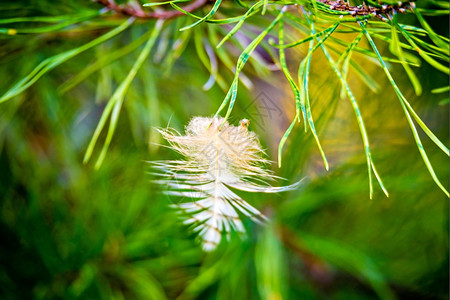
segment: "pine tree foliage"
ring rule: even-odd
[[[228,106],[225,118],[229,117],[236,100],[241,72],[250,57],[256,60],[255,67],[257,72],[268,65],[259,55],[252,55],[258,46],[262,46],[267,53],[276,56],[275,49],[279,51],[279,58],[273,57],[285,74],[295,95],[296,115],[280,143],[279,152],[279,162],[281,166],[283,145],[295,124],[302,121],[306,130],[311,130],[324,160],[324,165],[328,170],[328,162],[316,132],[309,103],[308,86],[311,57],[319,47],[338,78],[354,110],[365,148],[371,197],[373,193],[372,181],[374,176],[387,196],[388,195],[373,161],[369,140],[357,101],[346,79],[352,52],[358,52],[370,58],[375,58],[389,80],[403,108],[419,151],[432,178],[448,197],[448,192],[437,177],[417,131],[417,124],[426,134],[445,154],[450,155],[449,149],[440,141],[420,118],[396,84],[387,66],[387,62],[400,63],[404,68],[417,94],[421,94],[421,85],[410,66],[418,66],[420,62],[414,52],[438,71],[449,74],[449,69],[446,65],[449,59],[448,38],[435,33],[422,15],[447,15],[446,4],[442,1],[431,1],[436,8],[417,8],[415,2],[390,2],[380,3],[365,1],[359,5],[344,1],[261,1],[251,4],[240,1],[224,4],[223,11],[219,9],[223,1],[215,1],[206,15],[199,17],[189,12],[207,4],[204,0],[195,1],[183,8],[178,5],[184,1],[175,1],[147,3],[142,6],[136,2],[117,4],[113,1],[101,0],[104,9],[96,12],[86,9],[68,22],[62,17],[24,17],[2,20],[3,24],[47,22],[53,25],[34,28],[4,28],[3,33],[9,36],[71,29],[75,25],[84,26],[86,22],[110,13],[128,16],[130,17],[105,34],[78,47],[50,57],[41,62],[27,75],[18,81],[0,98],[0,102],[4,102],[22,93],[49,71],[77,55],[110,39],[133,25],[139,19],[160,19],[148,33],[148,40],[132,68],[109,100],[87,149],[84,161],[89,161],[100,134],[110,119],[106,138],[96,164],[100,167],[113,136],[126,92],[137,72],[150,53],[163,29],[163,20],[185,15],[185,23],[177,22],[171,27],[177,31],[171,38],[177,40],[172,46],[172,53],[168,59],[169,67],[185,48],[194,34],[199,45],[203,43],[202,35],[207,35],[211,40],[197,46],[199,59],[211,70],[211,79],[203,86],[207,88],[216,82],[228,91],[216,114]],[[287,68],[284,49],[297,46],[309,42],[309,52],[299,65],[297,84]],[[242,27],[248,24],[250,17],[259,14],[270,23],[254,38],[254,33]],[[284,43],[284,22],[307,36],[298,41]],[[218,73],[216,55],[234,74],[234,78],[229,88]],[[398,21],[398,14],[415,14],[422,28],[405,25]],[[232,49],[217,50],[228,41],[229,47],[244,48],[234,67],[228,53]],[[127,53],[123,49],[118,53],[110,54],[103,61],[84,73],[82,78],[109,62]],[[383,57],[374,42],[375,38],[390,44],[390,51],[396,58]],[[226,15],[229,6],[240,6],[247,11],[238,17]],[[350,42],[333,37],[334,32],[358,35]],[[216,25],[217,29],[206,28],[209,33],[202,33],[200,24],[206,22]],[[271,39],[263,41],[278,26],[278,43]],[[369,41],[370,49],[357,47],[363,37]],[[63,90],[74,87],[81,79],[65,83]],[[332,57],[328,49],[341,53],[336,62]],[[158,7],[168,5],[176,10],[161,12]],[[369,78],[360,67],[356,67],[365,79]],[[345,46],[344,52],[336,49],[337,45]],[[399,36],[403,37],[407,43],[402,43]],[[190,23],[190,17],[197,21]],[[324,43],[330,39],[331,45]]]

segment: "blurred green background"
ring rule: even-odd
[[[201,89],[211,74],[200,62],[192,40],[178,59],[170,54],[175,50],[153,49],[128,90],[112,142],[102,167],[95,171],[93,161],[83,165],[84,153],[106,103],[138,57],[140,48],[108,64],[72,88],[63,90],[68,81],[103,57],[130,44],[153,27],[155,21],[135,23],[122,34],[88,51],[82,53],[48,73],[22,94],[0,106],[0,299],[395,299],[448,299],[448,265],[449,201],[432,180],[420,156],[398,100],[381,70],[369,63],[366,70],[378,81],[379,93],[373,93],[351,72],[348,78],[360,104],[371,142],[374,160],[390,194],[388,199],[375,184],[375,199],[369,200],[367,168],[361,139],[349,100],[339,98],[340,86],[321,54],[315,56],[311,68],[310,92],[313,112],[331,168],[326,172],[312,136],[297,125],[283,152],[283,167],[279,169],[273,164],[272,169],[290,183],[307,177],[299,190],[278,195],[244,194],[243,197],[273,220],[264,228],[244,219],[249,238],[233,236],[213,253],[204,253],[189,230],[168,206],[172,200],[159,193],[161,187],[153,186],[146,161],[174,158],[175,154],[158,144],[165,144],[152,127],[169,125],[181,131],[192,116],[213,116],[226,94],[217,84],[207,91]],[[0,91],[1,95],[46,58],[84,44],[122,23],[124,17],[109,15],[63,29],[0,37]],[[250,129],[258,133],[270,159],[276,160],[278,143],[294,114],[293,96],[280,70],[258,75],[249,69],[247,74],[254,84],[252,91],[241,87],[231,121],[236,125],[241,118],[250,118]],[[394,78],[420,116],[439,138],[448,146],[449,127],[448,104],[438,105],[445,96],[429,92],[448,83],[448,77],[424,63],[416,72],[423,85],[423,95],[416,96],[403,70],[397,65],[391,65]],[[0,4],[1,18],[92,13],[101,9],[100,5],[86,1],[19,1]],[[439,178],[448,186],[448,158],[421,133],[432,163]],[[171,34],[180,23],[192,23],[190,19],[180,18],[167,23],[166,33],[156,42],[174,44]],[[303,50],[288,52],[288,62],[297,65]],[[232,73],[220,65],[219,71],[228,84],[232,81]],[[274,105],[274,114],[269,114],[261,101]],[[206,35],[211,24],[203,24],[198,30]],[[440,17],[435,24],[448,24],[448,17]],[[18,23],[16,28],[30,28],[28,23]]]

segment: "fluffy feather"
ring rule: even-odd
[[[267,182],[280,177],[274,176],[271,171],[262,167],[270,161],[263,158],[264,152],[255,133],[248,131],[248,120],[242,120],[239,126],[230,125],[224,118],[216,118],[194,117],[186,128],[186,134],[182,135],[174,129],[159,129],[160,133],[169,143],[172,149],[184,156],[186,160],[162,161],[151,162],[154,174],[161,178],[154,181],[160,184],[166,184],[169,188],[164,192],[168,195],[191,198],[190,202],[173,205],[190,216],[184,223],[193,224],[203,242],[203,250],[208,251],[215,249],[221,239],[223,231],[227,234],[233,229],[238,232],[245,232],[243,225],[239,217],[239,212],[257,222],[265,221],[266,217],[236,194],[229,188],[250,192],[274,193],[291,190],[297,187],[299,183],[283,187],[273,187]]]

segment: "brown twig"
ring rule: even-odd
[[[146,19],[167,19],[177,17],[185,14],[177,10],[163,11],[145,12],[142,8],[138,3],[134,2],[130,2],[124,5],[119,5],[114,2],[114,0],[93,0],[104,6],[108,9],[127,16],[133,16],[137,18]],[[203,6],[208,0],[196,0],[190,4],[181,8],[187,12],[191,12]]]
[[[307,249],[299,239],[292,239],[296,234],[284,226],[280,226],[279,229],[278,236],[281,241],[285,246],[293,251],[303,263],[307,270],[307,272],[311,279],[316,283],[324,287],[330,284],[333,279],[333,275],[330,267],[327,263]]]
[[[401,2],[397,5],[383,5],[380,7],[376,7],[365,4],[357,6],[351,6],[347,1],[339,0],[335,1],[327,0],[318,0],[325,4],[330,5],[330,9],[337,11],[349,12],[352,16],[366,16],[371,15],[383,20],[387,19],[383,15],[389,14],[396,10],[402,13],[406,12],[415,2]]]
[[[330,5],[330,9],[337,11],[348,12],[354,16],[367,16],[371,15],[379,18],[383,20],[387,19],[382,15],[389,15],[395,10],[404,13],[415,3],[413,2],[401,2],[397,5],[383,5],[380,7],[376,7],[365,4],[357,6],[350,5],[347,1],[341,0],[331,1],[333,0],[317,0],[325,4]],[[165,10],[148,12],[143,10],[139,3],[131,1],[126,4],[120,5],[116,4],[113,0],[92,0],[99,3],[108,9],[124,15],[131,16],[143,19],[168,19],[184,15],[184,13],[178,10],[174,10],[164,11]],[[195,0],[190,4],[181,8],[187,12],[191,12],[201,7],[207,3],[207,0]]]

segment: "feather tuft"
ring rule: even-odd
[[[244,233],[245,229],[239,216],[238,212],[259,223],[266,221],[266,217],[236,194],[230,188],[250,192],[276,193],[294,189],[298,187],[300,182],[284,187],[273,187],[268,182],[278,178],[263,166],[271,162],[264,158],[265,154],[255,133],[248,130],[249,121],[245,119],[241,121],[239,126],[232,126],[223,118],[194,117],[187,126],[183,135],[171,128],[158,130],[168,142],[173,150],[184,156],[186,160],[162,161],[152,161],[151,165],[159,179],[153,181],[159,184],[165,184],[169,188],[163,193],[173,196],[189,198],[193,202],[182,203],[171,205],[189,216],[183,223],[192,225],[202,239],[204,251],[211,251],[219,244],[223,233],[228,236],[231,230]]]

